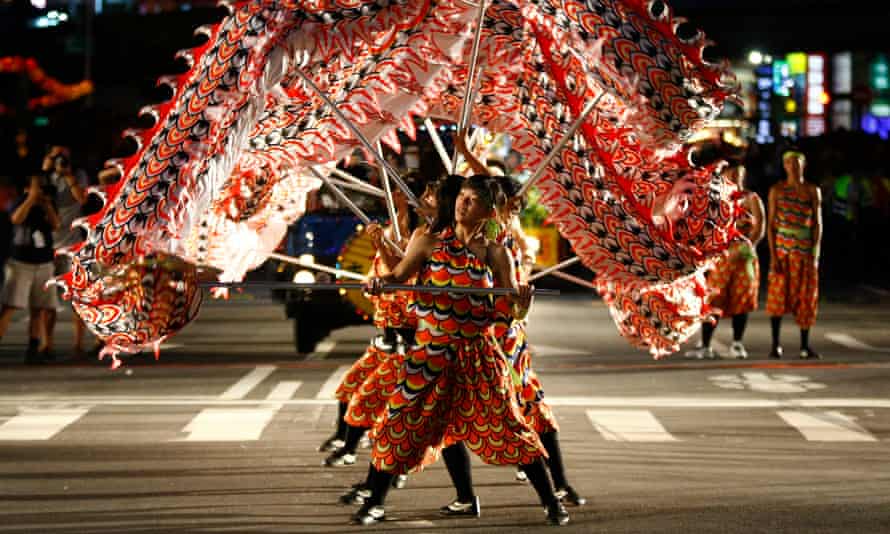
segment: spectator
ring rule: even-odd
[[[53,146],[47,151],[42,164],[42,169],[48,180],[47,192],[51,194],[58,212],[61,224],[52,237],[57,248],[74,245],[85,237],[80,229],[72,229],[71,225],[74,220],[84,215],[84,207],[87,201],[82,172],[80,178],[72,170],[70,149],[62,146]],[[54,346],[54,334],[58,309],[45,311],[46,339],[46,354],[52,357]],[[75,353],[79,356],[84,355],[83,339],[86,327],[75,313],[73,317],[75,339],[74,346]],[[58,276],[70,271],[70,259],[65,255],[57,255],[54,260],[54,275]]]
[[[15,311],[27,307],[30,313],[29,332],[29,342],[25,357],[25,364],[44,363],[50,355],[46,352],[45,310],[54,310],[57,302],[55,290],[46,290],[45,285],[53,276],[53,232],[60,227],[60,221],[51,196],[45,188],[44,180],[39,176],[32,176],[25,190],[25,194],[16,205],[10,215],[13,226],[13,246],[8,268],[7,281],[3,289],[0,317],[0,340],[4,336]]]

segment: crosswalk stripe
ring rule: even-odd
[[[293,396],[302,386],[302,381],[282,381],[276,385],[267,397],[267,400],[279,400],[283,401],[290,400]]]
[[[826,339],[850,349],[877,352],[890,352],[890,349],[875,347],[860,340],[846,333],[832,332],[827,332],[825,335]]]
[[[189,422],[183,430],[189,434],[180,441],[255,441],[259,439],[263,431],[278,410],[269,408],[233,408],[229,409],[217,408],[209,408],[202,411]]]
[[[810,413],[788,410],[784,410],[776,412],[782,419],[801,433],[807,441],[834,442],[875,442],[876,438],[856,423],[855,419],[838,411],[826,411]]]
[[[646,410],[587,410],[586,414],[596,430],[607,440],[612,441],[657,442],[677,441],[677,439],[666,430],[650,411]]]
[[[266,426],[270,423],[275,414],[282,409],[283,403],[272,403],[253,408],[208,408],[203,410],[189,422],[183,430],[189,434],[183,441],[255,441],[259,439]],[[302,381],[282,381],[275,386],[267,396],[266,401],[289,401],[293,395],[302,385]]]
[[[221,399],[227,400],[238,399],[242,399],[255,387],[264,380],[276,370],[276,366],[258,366],[247,374],[234,384],[227,390],[218,397]]]
[[[52,438],[66,427],[77,421],[87,413],[90,408],[67,408],[63,409],[34,409],[20,410],[20,413],[0,425],[0,441],[45,440]]]
[[[317,399],[330,399],[334,397],[334,394],[339,386],[343,378],[351,368],[351,366],[339,366],[327,379],[315,397]]]

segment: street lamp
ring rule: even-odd
[[[755,65],[760,65],[764,60],[763,54],[757,50],[752,50],[748,55],[748,63]]]

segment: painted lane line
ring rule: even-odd
[[[815,413],[808,413],[797,411],[778,411],[777,414],[787,423],[793,427],[808,441],[831,442],[876,442],[876,438],[856,423],[854,418],[837,411],[826,411]]]
[[[826,332],[825,338],[835,343],[851,349],[875,352],[881,352],[885,353],[890,352],[889,348],[875,347],[859,340],[852,336],[844,333],[834,332]]]
[[[276,370],[276,366],[258,366],[248,373],[218,397],[225,400],[243,399],[251,390],[264,380]]]
[[[204,442],[231,441],[255,441],[259,439],[262,432],[271,420],[277,410],[269,409],[245,408],[209,408],[202,411],[197,415],[184,427],[183,431],[189,434],[184,438],[172,441],[200,441]]]
[[[325,340],[319,342],[316,346],[316,350],[308,354],[305,358],[305,360],[322,360],[326,358],[333,350],[336,346],[337,342],[329,340]]]
[[[713,385],[726,389],[747,390],[777,394],[788,393],[802,393],[817,389],[827,388],[825,384],[810,381],[806,376],[787,374],[770,374],[762,372],[744,372],[738,375],[730,374],[712,375],[707,378]]]
[[[0,425],[0,441],[48,440],[82,417],[88,412],[90,408],[80,408],[20,409],[20,413]]]
[[[352,366],[339,366],[328,378],[314,398],[321,400],[334,399],[334,394],[342,381],[343,377],[348,373]]]
[[[182,431],[189,433],[186,437],[175,441],[200,441],[204,442],[235,441],[254,441],[259,440],[264,430],[274,417],[283,407],[282,401],[290,400],[294,393],[302,386],[302,382],[296,381],[286,381],[276,385],[266,398],[268,403],[259,407],[207,408],[203,410],[192,419]]]
[[[666,442],[678,440],[666,430],[650,411],[642,410],[587,410],[586,415],[594,427],[606,440],[628,442]]]
[[[268,395],[266,399],[271,400],[286,401],[291,399],[296,392],[302,387],[302,381],[283,381],[278,383]]]

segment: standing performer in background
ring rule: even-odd
[[[768,212],[768,238],[770,250],[770,262],[769,283],[766,310],[770,317],[772,333],[772,348],[768,357],[779,359],[783,354],[780,339],[781,319],[784,314],[791,313],[800,329],[800,358],[805,359],[818,359],[819,355],[809,346],[809,332],[816,319],[818,300],[818,267],[822,231],[821,192],[818,185],[807,183],[804,178],[806,159],[802,152],[790,151],[783,154],[783,165],[787,175],[786,180],[773,186],[769,191]]]
[[[743,343],[749,313],[757,309],[760,278],[760,271],[756,248],[765,234],[764,207],[758,195],[745,189],[746,168],[738,162],[724,169],[721,174],[737,186],[741,195],[741,205],[744,211],[737,220],[736,228],[748,241],[738,240],[731,247],[728,255],[720,258],[708,273],[708,285],[712,293],[709,305],[721,313],[713,317],[715,322],[703,321],[701,343],[696,349],[686,353],[686,358],[713,359],[719,357],[710,344],[721,317],[732,317],[733,339],[728,356],[738,359],[748,359],[748,353]]]

